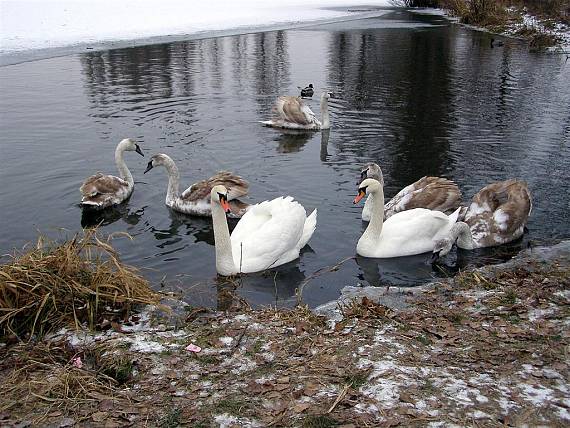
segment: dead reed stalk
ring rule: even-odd
[[[78,328],[86,323],[93,330],[102,320],[120,317],[127,318],[134,304],[159,304],[160,295],[150,288],[147,281],[139,275],[137,269],[121,263],[116,252],[109,243],[111,236],[104,240],[100,239],[95,229],[89,229],[62,243],[58,243],[40,237],[35,248],[25,253],[12,256],[11,262],[0,266],[0,337],[15,336],[19,338],[41,336],[65,326],[73,325]]]

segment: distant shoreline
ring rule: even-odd
[[[253,26],[243,26],[220,30],[212,30],[172,35],[155,36],[125,40],[114,40],[89,43],[84,42],[66,46],[49,48],[33,49],[9,53],[0,53],[0,67],[78,54],[95,52],[115,49],[130,48],[141,46],[205,39],[225,37],[274,31],[289,30],[327,24],[379,17],[394,10],[390,8],[383,8],[377,7],[372,12],[370,8],[363,11],[354,8],[346,9],[351,15],[342,17],[321,19],[306,21],[293,21],[276,24]],[[337,10],[339,8],[328,8]]]

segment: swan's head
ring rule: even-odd
[[[381,169],[378,164],[374,163],[367,163],[361,170],[361,176],[360,180],[362,181],[368,178],[374,179],[379,181],[383,186],[383,174]]]
[[[434,245],[432,256],[430,261],[432,264],[438,262],[439,258],[445,256],[450,252],[452,248],[454,243],[452,239],[448,238],[442,238],[444,239],[437,240]]]
[[[377,180],[368,178],[359,183],[358,194],[352,203],[357,204],[365,196],[377,191],[381,188],[381,183]]]
[[[119,144],[124,147],[124,151],[134,151],[144,157],[144,155],[139,145],[133,140],[129,138],[127,138],[122,140]]]
[[[148,163],[144,173],[145,174],[149,171],[154,167],[162,166],[166,166],[168,164],[173,162],[171,158],[168,155],[164,154],[157,154],[153,155]]]
[[[335,96],[333,92],[326,91],[324,92],[323,92],[321,96],[321,100],[327,100],[331,98],[335,98]]]
[[[230,212],[230,206],[228,202],[228,191],[225,186],[221,185],[217,185],[212,188],[211,193],[211,204],[219,203],[227,214]]]

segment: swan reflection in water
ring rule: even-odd
[[[253,307],[265,305],[269,302],[278,307],[292,307],[297,303],[296,290],[306,277],[304,272],[299,269],[299,259],[273,269],[269,269],[263,272],[247,274],[232,278],[219,276],[215,279],[217,296],[217,310],[228,310],[233,307],[240,306],[242,299]]]
[[[429,262],[431,254],[427,253],[412,256],[392,258],[370,258],[357,255],[356,262],[360,269],[359,279],[366,281],[370,286],[395,286],[404,287],[421,285],[434,279],[443,274],[436,272]]]
[[[82,228],[86,228],[100,226],[107,226],[121,219],[129,225],[134,225],[138,224],[144,214],[145,206],[136,210],[130,210],[128,200],[120,204],[109,207],[102,210],[82,209],[81,224]]]
[[[404,257],[379,259],[356,256],[356,262],[360,269],[359,279],[366,281],[369,286],[394,286],[403,287],[420,285],[450,277],[468,268],[479,267],[486,265],[493,265],[510,260],[524,248],[523,240],[515,242],[498,247],[477,249],[468,251],[458,249],[449,253],[446,257],[436,264],[430,264],[431,253],[425,253],[417,255]]]
[[[280,133],[274,140],[278,142],[276,150],[279,153],[289,153],[300,152],[309,141],[314,138],[318,138],[317,132],[310,131],[283,129],[275,129]],[[330,133],[330,129],[329,129],[318,132],[321,134],[320,141],[321,139],[321,146],[320,157],[321,161],[327,161],[329,156],[327,152],[328,144]]]

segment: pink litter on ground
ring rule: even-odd
[[[202,348],[194,344],[189,344],[185,349],[189,351],[197,353],[201,351]]]
[[[83,365],[81,358],[82,357],[77,356],[72,359],[72,362],[73,366],[74,366],[81,369]]]

